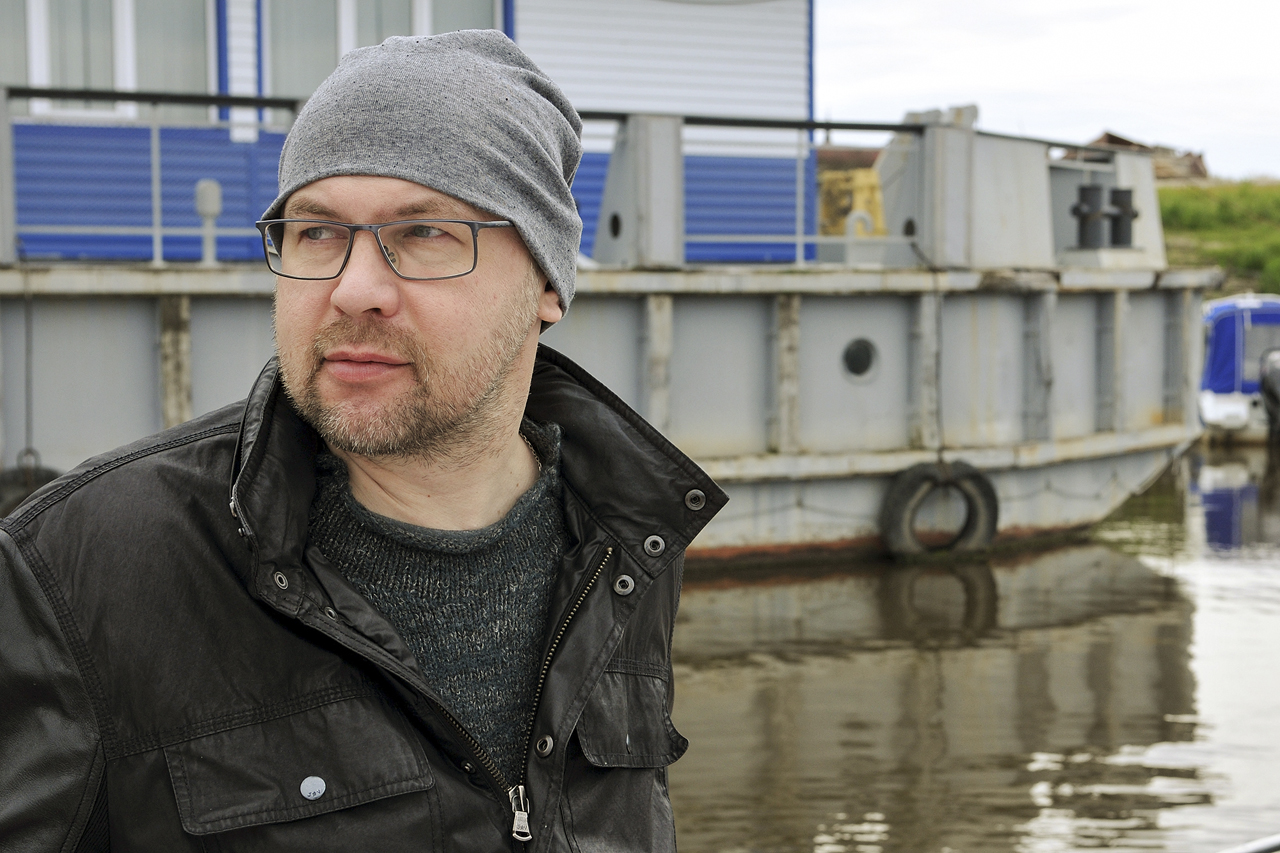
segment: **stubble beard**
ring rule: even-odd
[[[378,320],[358,321],[345,315],[318,331],[307,351],[296,360],[281,352],[281,373],[285,390],[303,419],[335,450],[369,458],[398,459],[414,458],[463,464],[483,454],[504,429],[509,380],[537,314],[537,292],[528,287],[528,297],[514,301],[494,333],[468,362],[449,364],[447,359],[433,356],[410,331]],[[367,345],[405,360],[413,374],[412,386],[389,401],[352,399],[325,401],[320,388],[320,373],[326,352],[343,345]]]

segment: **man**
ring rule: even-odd
[[[687,746],[671,724],[670,641],[685,545],[724,502],[722,492],[654,430],[566,358],[537,346],[540,329],[559,320],[572,301],[580,224],[568,189],[580,157],[580,120],[557,88],[510,42],[495,32],[466,32],[426,39],[399,38],[348,54],[299,115],[280,158],[280,194],[259,223],[276,284],[277,353],[244,402],[91,461],[37,493],[2,524],[0,587],[0,846],[5,850],[670,850],[675,848],[665,769]]]

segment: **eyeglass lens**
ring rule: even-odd
[[[467,274],[474,269],[476,255],[474,233],[469,223],[421,220],[380,225],[378,235],[386,259],[397,272],[409,278],[440,278]],[[265,228],[268,262],[272,271],[286,276],[307,279],[324,279],[336,277],[342,270],[355,230],[338,224],[319,221],[289,220],[270,224]]]

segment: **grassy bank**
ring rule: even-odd
[[[1160,203],[1170,266],[1220,265],[1228,275],[1223,290],[1227,292],[1250,290],[1280,293],[1280,183],[1237,182],[1194,186],[1166,186],[1159,189]]]

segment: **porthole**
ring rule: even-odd
[[[856,338],[845,347],[842,358],[844,368],[851,377],[863,379],[869,378],[876,364],[877,354],[875,345],[869,340],[865,338]]]

